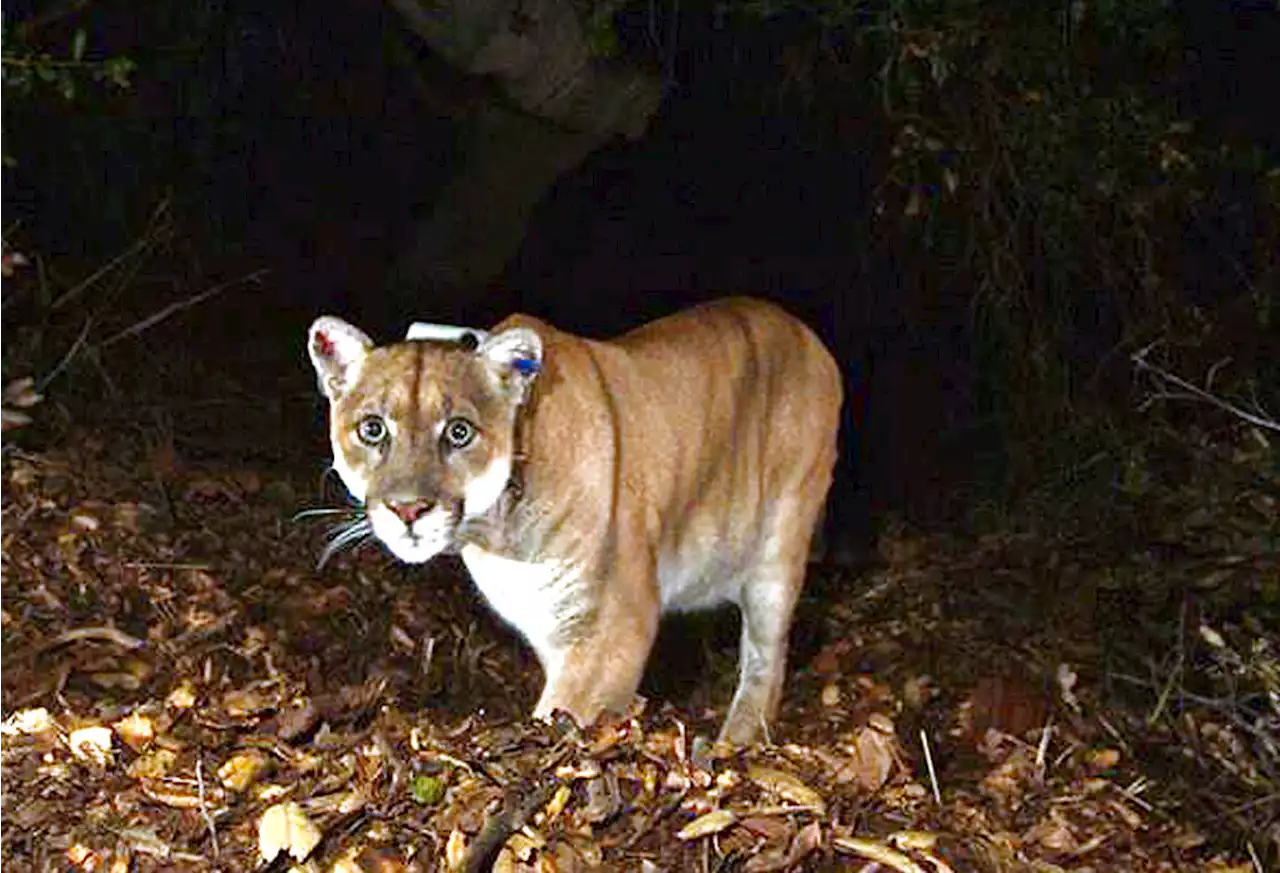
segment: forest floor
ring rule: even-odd
[[[456,564],[401,568],[374,544],[317,567],[326,525],[293,517],[302,509],[339,504],[334,485],[322,486],[326,452],[320,407],[299,342],[217,379],[190,368],[126,379],[127,361],[73,402],[46,398],[30,427],[7,435],[3,464],[3,863],[6,870],[402,870],[932,871],[1260,871],[1280,864],[1280,668],[1275,616],[1280,593],[1276,521],[1280,477],[1256,431],[1233,428],[1188,444],[1183,465],[1144,485],[1125,525],[1094,518],[1045,536],[1011,520],[974,536],[925,534],[886,524],[863,567],[814,566],[792,639],[792,669],[772,744],[734,751],[709,745],[733,689],[737,616],[725,612],[664,627],[638,706],[624,719],[588,730],[526,721],[541,682],[533,654],[489,612]]]

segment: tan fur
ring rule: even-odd
[[[476,352],[446,342],[408,342],[375,349],[362,333],[336,318],[319,319],[312,328],[309,348],[330,403],[335,465],[356,497],[364,499],[379,537],[403,560],[426,560],[439,551],[458,551],[492,606],[530,640],[546,672],[546,685],[534,713],[542,717],[562,708],[584,723],[632,701],[663,613],[737,603],[743,616],[739,685],[720,736],[736,744],[756,740],[778,706],[785,670],[787,636],[813,532],[831,482],[841,401],[841,382],[835,362],[809,329],[773,304],[733,298],[688,310],[604,343],[570,335],[526,315],[506,319]],[[463,449],[445,449],[444,421],[462,416],[477,427],[477,437]],[[361,444],[354,429],[369,414],[385,418],[391,435],[373,450]],[[519,484],[484,505],[511,473]],[[523,375],[520,362],[533,360],[541,371]]]

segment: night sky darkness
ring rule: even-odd
[[[776,76],[776,57],[789,35],[786,20],[753,31],[717,29],[713,16],[685,12],[664,105],[644,138],[603,149],[561,181],[536,212],[523,247],[495,288],[494,317],[516,307],[548,317],[567,328],[605,335],[708,296],[745,292],[780,299],[819,330],[845,365],[849,388],[845,515],[856,520],[883,509],[908,507],[920,516],[946,515],[934,502],[965,474],[945,456],[964,457],[974,422],[966,296],[957,292],[953,309],[911,314],[901,310],[908,267],[870,244],[870,196],[886,141],[873,110],[849,109],[843,139],[866,144],[851,150],[791,111],[767,109],[758,86]],[[190,75],[212,83],[212,101],[195,103],[182,82],[137,78],[134,113],[110,128],[62,109],[6,107],[5,150],[22,158],[21,170],[5,174],[5,224],[20,217],[33,244],[50,256],[91,261],[122,246],[162,191],[173,190],[193,245],[227,274],[267,266],[271,282],[253,295],[219,303],[255,313],[256,341],[301,344],[301,326],[321,310],[341,313],[387,338],[414,317],[449,318],[451,304],[423,289],[420,310],[385,295],[389,266],[456,159],[453,124],[424,109],[384,55],[384,30],[400,23],[382,4],[332,1],[300,9],[288,4],[226,3],[222,46],[177,49],[161,15],[141,22],[125,4],[97,4],[96,44],[145,57],[157,44],[186,53]],[[1275,90],[1280,82],[1280,30],[1273,2],[1181,4],[1188,42],[1181,77],[1172,83],[1190,112],[1274,150],[1280,146]],[[632,21],[623,39],[639,39],[644,22]]]

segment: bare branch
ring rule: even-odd
[[[1255,412],[1251,412],[1225,400],[1209,391],[1219,371],[1230,359],[1219,361],[1210,368],[1206,381],[1206,388],[1201,388],[1164,369],[1148,362],[1147,356],[1157,344],[1153,343],[1133,354],[1130,358],[1138,369],[1151,375],[1155,384],[1155,392],[1142,403],[1144,409],[1159,400],[1184,400],[1207,403],[1257,427],[1280,433],[1280,422],[1254,402]]]
[[[120,340],[133,336],[137,336],[176,313],[195,306],[237,284],[257,281],[269,272],[265,269],[256,271],[238,279],[216,285],[191,297],[175,302],[144,319],[106,339],[95,347],[100,350],[107,348]]]
[[[76,339],[60,361],[46,376],[41,379],[36,388],[36,393],[42,393],[53,381],[71,362],[86,342],[93,325],[93,318],[88,318]]]

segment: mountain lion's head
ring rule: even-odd
[[[336,317],[321,317],[310,327],[308,349],[322,389],[329,401],[333,466],[354,498],[364,504],[372,531],[400,561],[420,563],[454,547],[460,522],[484,514],[499,501],[512,475],[517,415],[542,364],[542,344],[536,331],[518,326],[489,337],[476,346],[462,342],[408,341],[378,348],[363,331]]]

